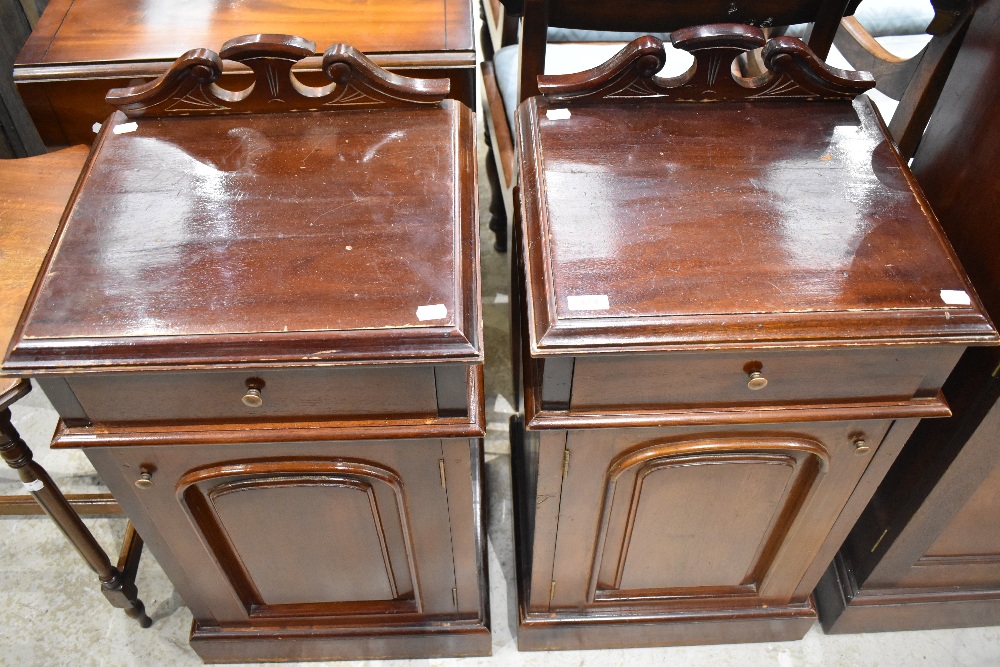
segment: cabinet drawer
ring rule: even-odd
[[[917,395],[934,396],[961,353],[961,349],[936,346],[879,348],[737,351],[733,352],[606,355],[576,358],[572,371],[572,387],[569,403],[570,411],[589,411],[612,408],[639,408],[813,403],[877,399],[884,400],[908,400]],[[554,360],[545,359],[543,398],[547,407],[558,407],[559,372],[547,366]],[[564,360],[555,359],[556,366]]]
[[[396,366],[348,366],[317,368],[232,370],[212,372],[165,372],[76,375],[67,378],[68,385],[91,423],[120,423],[205,421],[263,421],[337,418],[434,418],[461,410],[467,401],[468,365],[400,365]],[[259,386],[259,400],[247,395],[250,388]]]

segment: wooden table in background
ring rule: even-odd
[[[377,64],[397,74],[421,77],[448,77],[452,83],[451,97],[475,107],[475,52],[471,0],[365,0],[357,2],[250,0],[236,4],[211,1],[181,3],[171,0],[52,0],[14,64],[14,81],[46,145],[55,146],[94,142],[93,123],[103,121],[113,110],[103,101],[107,90],[157,78],[173,60],[189,49],[205,47],[218,50],[224,42],[239,35],[261,33],[298,35],[314,41],[320,51],[335,43],[348,43],[371,57]],[[317,72],[319,57],[302,62],[303,72]],[[232,84],[240,87],[253,79],[244,73],[242,82]],[[233,66],[222,79],[238,76]],[[303,73],[303,81],[312,83],[311,75]]]

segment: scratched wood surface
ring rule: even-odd
[[[89,362],[106,355],[127,360],[148,344],[151,357],[169,361],[183,348],[185,357],[240,358],[317,357],[329,359],[379,348],[385,337],[415,351],[426,345],[450,355],[478,358],[476,301],[463,286],[476,286],[474,172],[472,153],[459,148],[473,145],[472,113],[450,99],[433,108],[170,119],[139,119],[136,131],[120,134],[106,131],[95,148],[94,162],[70,211],[60,241],[25,322],[20,348],[9,361],[33,367],[32,359],[64,366],[73,357]],[[125,124],[124,115],[110,124]]]

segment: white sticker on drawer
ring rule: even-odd
[[[444,319],[447,317],[448,313],[446,305],[442,304],[434,304],[432,305],[426,305],[418,307],[416,313],[418,320],[423,321]]]
[[[571,113],[569,109],[550,109],[546,111],[546,117],[550,120],[566,120],[571,117]]]
[[[575,295],[568,297],[567,301],[569,310],[575,311],[586,310],[606,310],[610,308],[608,295]]]
[[[966,291],[960,290],[940,290],[940,296],[944,303],[948,305],[971,305],[971,297]]]
[[[40,490],[44,487],[44,483],[40,480],[34,480],[36,481],[27,482],[23,483],[24,488],[30,492],[35,492]]]
[[[138,126],[136,122],[130,122],[128,123],[120,124],[115,126],[112,131],[117,135],[131,132],[136,131]]]

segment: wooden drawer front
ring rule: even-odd
[[[438,391],[458,389],[458,396],[465,395],[466,367],[438,367],[437,374],[433,365],[369,366],[206,372],[128,373],[72,376],[66,380],[90,420],[95,423],[127,423],[172,421],[260,421],[357,417],[432,418],[438,416]],[[246,406],[242,400],[247,391],[247,380],[262,379],[261,404],[257,407]],[[461,385],[457,387],[437,387],[439,383]]]
[[[890,427],[890,421],[733,427],[575,430],[567,433],[568,466],[562,483],[553,567],[555,588],[550,601],[554,609],[640,604],[665,606],[706,604],[749,605],[788,603],[804,588],[808,593],[816,583],[801,582]],[[868,449],[856,451],[858,438],[863,438]]]
[[[908,400],[916,394],[934,395],[963,350],[926,346],[922,347],[868,348],[829,350],[769,350],[714,353],[678,353],[638,355],[602,355],[576,358],[572,373],[571,411],[582,412],[613,408],[638,408],[743,405],[845,401],[860,399]],[[758,368],[767,385],[755,391],[749,388],[750,372]],[[554,392],[544,386],[546,404],[553,404]],[[559,375],[545,373],[543,383]]]

